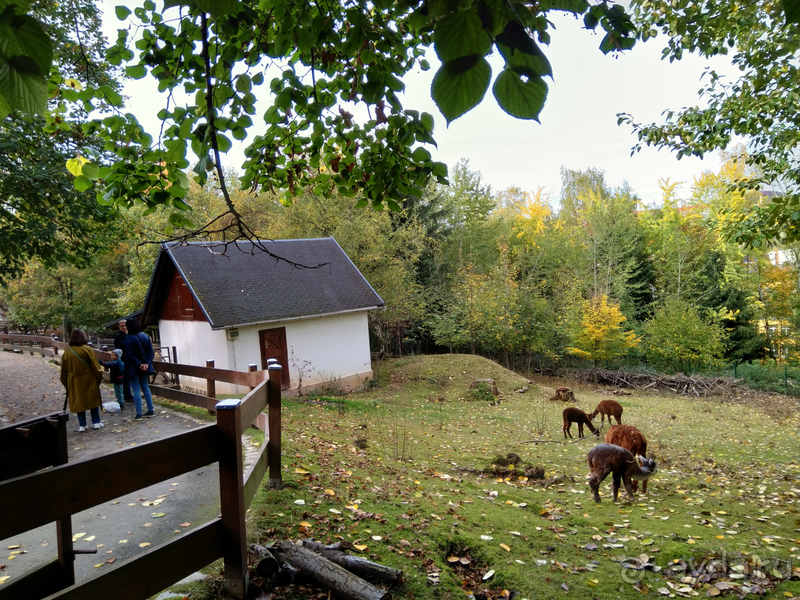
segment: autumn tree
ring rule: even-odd
[[[622,324],[627,320],[620,310],[618,304],[609,303],[605,294],[584,302],[580,324],[576,329],[572,340],[573,346],[566,349],[568,353],[592,361],[596,379],[596,370],[600,361],[610,361],[626,353],[630,349],[638,346],[639,340],[633,331],[623,329]]]

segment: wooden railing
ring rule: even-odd
[[[269,485],[281,488],[280,443],[281,366],[269,365],[269,376],[241,400],[224,400],[215,405],[217,422],[184,433],[103,456],[53,468],[0,482],[0,540],[55,521],[62,522],[75,514],[127,494],[216,462],[219,466],[221,516],[149,551],[90,581],[72,585],[53,593],[52,570],[52,563],[34,575],[22,577],[18,586],[9,581],[0,588],[0,600],[24,597],[29,600],[104,598],[139,600],[153,595],[186,576],[220,558],[225,562],[225,585],[229,594],[236,598],[245,598],[248,592],[245,512],[268,469]],[[265,409],[269,410],[269,438],[247,472],[243,472],[242,433]]]
[[[16,334],[8,334],[0,333],[0,349],[7,351],[11,351],[37,353],[47,356],[53,356],[53,346],[54,340],[48,336],[43,336]]]

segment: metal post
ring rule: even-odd
[[[228,593],[235,598],[242,599],[247,598],[248,579],[247,560],[242,448],[241,443],[240,400],[225,400],[216,404],[217,424],[220,434],[219,459],[219,474],[222,528],[221,536],[225,573],[225,587]]]
[[[269,380],[267,385],[268,399],[268,440],[267,457],[269,469],[268,489],[282,490],[281,459],[281,391],[282,367],[278,364],[269,364],[268,368]]]

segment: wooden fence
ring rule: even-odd
[[[105,598],[139,600],[153,595],[186,576],[220,558],[224,558],[226,590],[235,598],[246,598],[248,583],[245,513],[268,469],[270,486],[279,489],[282,485],[280,460],[281,366],[270,364],[267,377],[259,383],[242,400],[223,400],[214,404],[217,422],[187,432],[104,456],[64,465],[66,437],[51,469],[0,481],[0,540],[57,521],[59,532],[59,559],[14,582],[8,582],[0,588],[0,600],[23,597],[27,600]],[[80,584],[73,584],[74,551],[71,544],[71,516],[100,504],[202,467],[215,462],[219,465],[221,516],[149,551],[96,578]],[[243,469],[242,434],[264,411],[268,410],[268,440],[246,473]],[[30,436],[30,425],[19,424],[6,427],[22,440]],[[257,374],[239,372],[237,382],[256,383]],[[209,407],[209,397],[191,394],[202,399],[203,407]],[[42,468],[34,460],[31,467]],[[179,399],[184,403],[188,397],[183,395]]]

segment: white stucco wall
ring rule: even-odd
[[[293,392],[297,387],[300,367],[308,360],[303,378],[303,389],[308,389],[332,378],[337,378],[351,387],[356,387],[372,376],[367,317],[367,311],[340,315],[266,324],[239,328],[239,338],[233,342],[228,342],[232,347],[229,357],[235,356],[236,370],[244,371],[251,362],[261,367],[261,354],[258,331],[285,327],[290,376],[290,388]]]
[[[171,353],[173,346],[177,348],[177,363],[204,367],[207,360],[215,360],[215,368],[230,369],[229,362],[228,344],[225,331],[213,331],[208,322],[193,321],[159,320],[159,328],[161,345],[169,347]],[[206,381],[192,377],[180,376],[181,385],[201,390],[206,390]],[[222,393],[236,393],[219,389],[222,384],[217,383],[217,392]]]
[[[349,387],[356,387],[372,376],[367,317],[367,311],[334,316],[273,323],[239,328],[239,337],[235,340],[228,340],[225,330],[213,331],[207,322],[159,320],[159,326],[162,346],[177,346],[178,363],[205,366],[207,359],[213,359],[217,368],[247,372],[249,364],[256,364],[258,369],[262,369],[259,331],[285,327],[290,376],[290,392],[296,391],[298,384],[299,368],[308,360],[303,378],[303,390],[312,389],[322,382],[334,378]],[[218,393],[246,393],[248,389],[217,382],[216,387]],[[206,381],[181,376],[182,385],[204,390]]]

